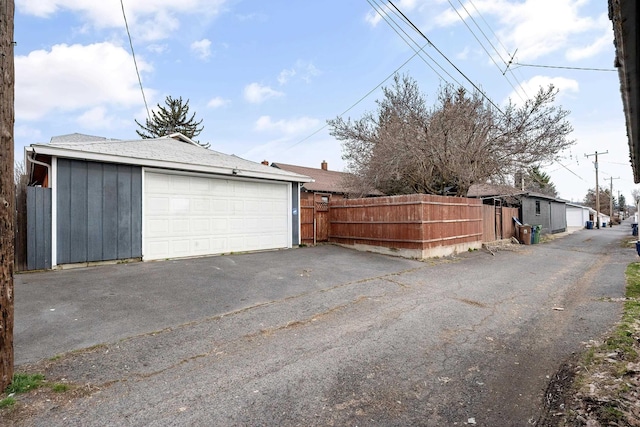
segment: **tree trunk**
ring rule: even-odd
[[[4,390],[11,382],[13,374],[14,353],[13,344],[14,294],[13,278],[14,270],[14,227],[15,205],[14,160],[14,46],[13,38],[14,30],[14,15],[15,7],[14,0],[3,0],[0,4],[0,391]]]

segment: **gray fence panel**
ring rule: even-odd
[[[47,269],[51,268],[51,190],[47,188],[35,187],[27,187],[27,270]]]

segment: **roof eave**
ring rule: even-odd
[[[612,23],[616,47],[616,65],[618,69],[623,107],[627,131],[631,165],[633,171],[635,183],[640,183],[640,121],[639,117],[640,107],[640,90],[638,78],[638,72],[640,68],[640,57],[638,53],[638,10],[637,0],[609,0],[609,10]]]
[[[163,169],[169,169],[232,176],[273,180],[291,182],[312,182],[311,178],[301,175],[288,176],[266,172],[252,171],[236,167],[231,168],[227,167],[218,167],[212,166],[142,158],[90,152],[46,145],[32,144],[32,149],[38,154],[81,160],[93,161],[124,164]]]

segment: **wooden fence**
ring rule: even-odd
[[[518,209],[482,204],[481,200],[418,194],[413,195],[355,199],[331,200],[328,211],[325,205],[320,206],[314,199],[301,200],[301,243],[311,245],[324,241],[346,245],[357,246],[361,249],[418,258],[448,255],[457,251],[479,248],[483,242],[490,242],[515,236],[515,225],[512,218],[519,215]]]
[[[22,175],[20,179],[20,185],[16,185],[16,209],[14,229],[15,235],[14,246],[15,244],[14,265],[15,271],[23,271],[27,270],[27,185],[28,175]]]
[[[483,234],[483,206],[481,201],[476,199],[417,194],[411,195],[339,200],[330,202],[329,216],[330,220],[329,233],[329,241],[340,244],[358,246],[367,250],[418,258],[448,255],[457,251],[464,251],[481,247]]]
[[[308,245],[314,245],[319,242],[327,242],[329,239],[329,196],[321,193],[316,193],[310,198],[300,200],[300,209],[301,243]]]
[[[519,208],[511,208],[489,205],[483,205],[483,242],[490,242],[503,239],[508,239],[516,236],[515,224],[513,220],[513,217],[519,218]]]

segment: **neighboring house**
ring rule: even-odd
[[[58,265],[122,259],[136,259],[151,260],[292,247],[300,243],[299,208],[299,185],[312,180],[308,177],[206,149],[179,133],[162,138],[122,141],[73,134],[54,138],[50,144],[33,144],[25,149],[32,196],[28,203],[27,216],[31,219],[28,232],[28,258],[34,259],[29,268],[50,268]]]
[[[585,228],[588,221],[593,221],[596,211],[589,207],[577,204],[567,202],[566,206],[567,228]]]
[[[495,203],[497,202],[502,203],[507,206],[517,206],[520,210],[520,221],[525,224],[534,225],[541,225],[541,233],[544,234],[564,232],[567,228],[566,201],[544,194],[533,192],[523,191],[511,186],[487,184],[475,184],[469,189],[467,197],[476,198],[481,198],[485,202]]]
[[[599,225],[609,227],[611,219],[610,216],[602,213],[599,213]]]
[[[342,172],[328,170],[328,162],[322,161],[320,169],[280,163],[271,163],[272,167],[298,174],[309,176],[313,181],[304,183],[300,188],[301,199],[306,200],[314,198],[314,194],[324,196],[326,203],[330,198],[337,199],[342,199],[348,196],[347,179],[349,174]],[[265,160],[262,164],[269,164]]]

